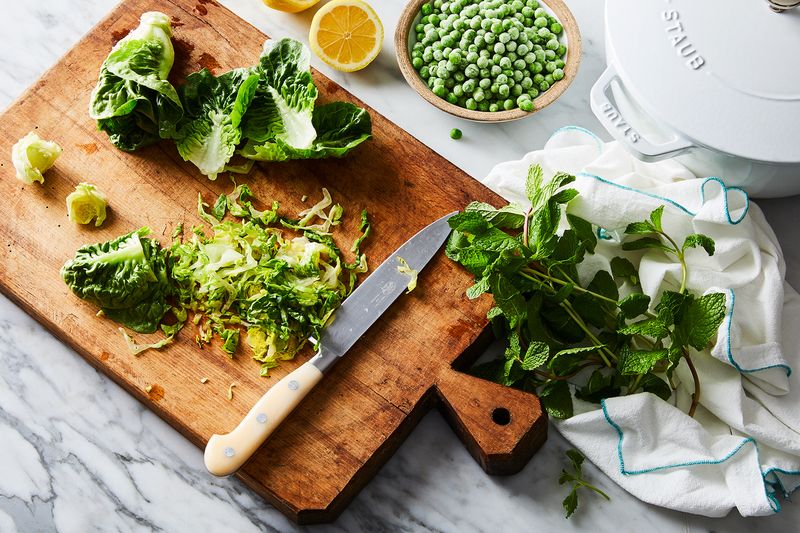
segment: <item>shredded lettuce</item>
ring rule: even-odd
[[[42,140],[35,132],[30,132],[12,146],[12,162],[15,168],[17,179],[29,184],[36,182],[44,183],[43,173],[54,165],[56,160],[62,152],[61,147],[54,142]]]
[[[404,258],[398,256],[397,259],[399,264],[397,267],[398,272],[405,275],[409,275],[409,280],[406,293],[410,293],[415,289],[417,285],[418,275],[418,271],[410,267],[407,262]]]
[[[216,220],[206,213],[201,197],[198,207],[211,227],[209,232],[195,230],[190,239],[174,243],[169,251],[170,274],[178,306],[199,315],[196,341],[201,345],[211,342],[215,333],[221,338],[223,351],[232,356],[239,342],[239,325],[247,327],[247,340],[264,376],[281,360],[293,358],[310,337],[319,338],[325,325],[335,310],[354,288],[350,274],[357,266],[347,267],[343,256],[327,230],[340,222],[342,206],[333,203],[327,190],[323,190],[323,200],[294,219],[280,217],[277,203],[269,211],[259,211],[252,204],[253,197],[248,185],[237,185],[232,193],[220,196],[214,206],[221,206],[218,214],[225,215],[224,209],[243,220]],[[295,229],[299,234],[286,236],[284,228]]]

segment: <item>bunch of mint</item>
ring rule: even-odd
[[[688,414],[693,415],[700,397],[700,386],[689,349],[704,350],[715,335],[726,313],[725,294],[693,295],[686,290],[687,270],[685,255],[689,248],[700,247],[713,256],[714,240],[702,234],[690,234],[680,245],[662,229],[663,205],[652,212],[648,220],[630,223],[624,232],[630,237],[620,244],[621,251],[654,249],[681,263],[681,282],[679,290],[668,290],[657,296],[653,307],[649,296],[642,292],[636,267],[626,257],[615,257],[610,263],[610,270],[599,270],[585,287],[579,280],[578,265],[596,249],[598,229],[588,221],[567,213],[569,228],[558,234],[563,207],[579,194],[577,190],[565,187],[576,178],[561,172],[545,181],[540,165],[531,166],[525,189],[531,208],[511,204],[498,209],[486,203],[474,202],[448,221],[453,231],[446,247],[447,257],[459,263],[476,277],[466,294],[471,300],[486,292],[493,296],[495,306],[487,313],[496,336],[508,340],[504,356],[475,367],[474,372],[484,378],[538,394],[549,415],[568,419],[573,413],[572,384],[575,398],[598,404],[602,399],[645,391],[667,400],[672,394],[672,372],[683,358],[694,376],[694,397]],[[624,285],[625,298],[619,295]]]

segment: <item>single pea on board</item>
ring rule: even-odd
[[[454,128],[450,131],[450,135],[451,139],[458,140],[462,138],[463,134],[461,130],[457,128]]]
[[[565,58],[568,48],[559,40],[564,31],[560,22],[535,0],[432,0],[421,6],[420,21],[414,28],[416,39],[411,50],[412,65],[434,94],[454,105],[471,110],[494,112],[519,108],[527,113],[534,110],[534,99],[564,77]]]

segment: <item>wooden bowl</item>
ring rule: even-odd
[[[435,95],[411,64],[410,51],[416,41],[416,33],[412,30],[421,17],[421,6],[430,0],[410,0],[401,15],[395,33],[395,48],[400,70],[407,82],[427,101],[438,108],[455,116],[469,120],[488,123],[513,121],[530,116],[555,101],[569,86],[575,77],[581,60],[581,36],[576,22],[571,12],[562,0],[547,0],[546,3],[540,0],[539,4],[557,18],[564,29],[559,40],[568,47],[565,61],[564,78],[556,82],[547,90],[534,99],[534,111],[526,112],[518,108],[494,112],[474,111],[454,105]]]

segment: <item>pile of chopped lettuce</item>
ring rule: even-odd
[[[220,196],[211,207],[198,198],[200,216],[211,226],[196,226],[185,240],[181,226],[176,229],[171,247],[161,250],[156,241],[144,238],[150,230],[145,228],[105,243],[84,246],[62,269],[62,277],[76,295],[100,306],[105,315],[137,332],[155,332],[159,326],[168,337],[154,344],[138,344],[123,331],[126,342],[133,353],[166,345],[190,319],[197,329],[195,340],[202,347],[218,335],[222,350],[232,357],[237,350],[243,329],[254,356],[261,364],[261,374],[265,375],[282,360],[292,359],[310,338],[319,339],[325,325],[333,313],[354,288],[357,274],[367,270],[366,256],[359,249],[370,228],[366,213],[362,212],[360,234],[351,247],[355,260],[349,264],[333,239],[332,231],[342,223],[343,207],[334,203],[326,188],[321,201],[292,218],[281,216],[277,201],[267,210],[258,210],[253,204],[254,199],[248,185],[237,185],[231,194]],[[178,322],[167,326],[163,318],[171,308]]]
[[[256,66],[237,68],[216,76],[206,69],[190,74],[177,92],[167,79],[174,60],[169,17],[161,13],[151,12],[142,15],[140,26],[117,44],[103,64],[90,105],[90,115],[98,121],[98,127],[108,133],[113,144],[123,150],[134,150],[163,138],[173,139],[182,158],[195,164],[201,172],[212,180],[225,171],[247,173],[255,161],[279,161],[343,156],[371,136],[371,120],[366,110],[344,101],[316,106],[318,93],[310,73],[310,52],[306,46],[293,39],[267,40]],[[248,164],[232,165],[231,160],[236,153],[248,160]]]

